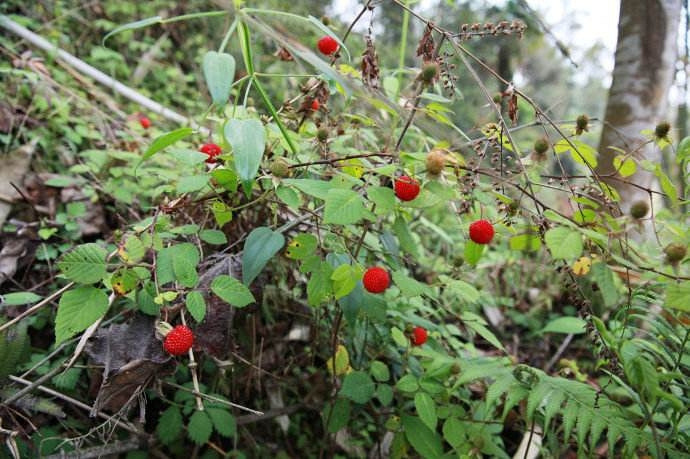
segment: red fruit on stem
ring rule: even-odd
[[[147,129],[151,126],[151,122],[149,118],[145,116],[140,116],[139,118],[140,126],[141,124],[142,128]]]
[[[163,344],[165,351],[172,355],[177,356],[185,354],[192,347],[194,340],[193,332],[186,325],[177,325],[166,335]]]
[[[474,242],[478,244],[487,244],[491,242],[495,233],[493,226],[489,221],[482,219],[474,222],[470,225],[469,230],[470,239]]]
[[[199,151],[209,156],[205,163],[216,163],[216,156],[220,155],[222,151],[220,147],[213,143],[206,143],[200,147]]]
[[[427,341],[428,335],[427,330],[422,327],[418,326],[413,329],[412,344],[416,346],[419,346],[423,344]]]
[[[390,276],[384,268],[378,267],[373,267],[366,270],[362,279],[364,288],[371,293],[382,293],[390,286]]]
[[[416,198],[420,191],[420,187],[419,182],[415,179],[405,175],[400,177],[395,180],[394,187],[395,193],[398,198],[403,201],[410,201]]]
[[[339,46],[337,42],[333,37],[329,36],[324,36],[318,41],[317,45],[320,52],[326,55],[330,55],[334,53],[338,50]]]
[[[314,99],[311,104],[311,109],[314,111],[318,111],[320,107],[320,103],[318,99]]]

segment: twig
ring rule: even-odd
[[[38,303],[17,316],[15,318],[0,326],[0,332],[1,332],[10,327],[24,318],[34,313],[44,306],[52,301],[57,297],[70,288],[76,284],[73,282],[71,282],[65,286],[52,294]]]
[[[141,447],[141,439],[133,437],[124,441],[117,441],[111,444],[99,445],[66,453],[64,451],[44,457],[44,459],[83,459],[98,458],[106,456],[115,455],[137,449]]]
[[[202,398],[213,402],[240,409],[260,416],[264,415],[264,413],[260,411],[254,410],[238,404],[231,402],[209,395],[205,394],[201,392],[197,392],[193,390],[183,386],[173,383],[167,381],[163,381],[163,383],[172,387],[197,395]]]
[[[550,370],[560,358],[563,353],[572,340],[574,336],[573,334],[568,334],[559,347],[556,352],[543,368],[544,372],[548,373]]]

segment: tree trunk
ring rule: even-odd
[[[614,174],[616,170],[613,164],[613,158],[621,153],[610,147],[616,147],[634,155],[638,159],[646,159],[658,164],[661,160],[661,152],[641,134],[642,129],[653,130],[656,124],[668,116],[668,92],[673,80],[677,51],[677,38],[682,0],[621,0],[618,30],[618,37],[613,74],[599,147],[600,159],[597,172],[604,176]],[[621,196],[621,210],[627,213],[632,202],[649,199],[649,194],[644,190],[604,177],[604,181],[617,189]],[[658,189],[658,182],[654,174],[638,168],[638,172],[626,179],[647,188]]]

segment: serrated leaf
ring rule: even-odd
[[[613,165],[616,171],[623,177],[628,177],[632,175],[636,172],[637,166],[633,159],[624,155],[616,155],[613,159]]]
[[[669,199],[672,207],[677,207],[679,203],[678,193],[675,185],[668,176],[663,170],[660,164],[656,164],[654,171],[654,173],[659,180],[659,183],[663,192],[664,192]]]
[[[195,320],[198,323],[202,322],[205,316],[206,312],[206,304],[203,296],[200,292],[196,291],[192,291],[187,294],[186,299],[186,308]]]
[[[554,258],[559,259],[573,260],[577,258],[581,255],[583,248],[582,236],[579,232],[565,227],[557,227],[549,230],[545,233],[545,238],[546,244]]]
[[[149,147],[142,156],[141,161],[144,161],[160,151],[177,142],[191,135],[194,131],[192,128],[187,127],[183,127],[160,136],[153,140],[153,141]]]
[[[341,224],[339,225],[353,224],[370,215],[370,212],[365,208],[362,196],[358,193],[354,191],[346,189],[330,189],[325,199],[324,218],[324,223],[329,224]]]
[[[289,259],[301,260],[313,254],[318,246],[318,240],[315,235],[303,233],[298,235],[287,244],[286,255]]]
[[[360,371],[356,371],[348,374],[345,377],[339,394],[344,397],[348,398],[356,403],[363,404],[369,401],[373,396],[375,392],[375,384],[367,373]]]
[[[99,281],[105,276],[107,269],[106,260],[107,254],[106,250],[94,243],[89,243],[77,246],[72,250],[64,254],[58,263],[58,267],[61,271],[68,279],[78,283],[87,284],[91,284]]]
[[[108,296],[102,290],[89,286],[82,286],[65,292],[60,299],[55,322],[56,345],[91,326],[94,322],[104,316],[108,308]]]
[[[329,191],[335,187],[328,181],[309,179],[284,179],[282,183],[295,187],[305,194],[324,200],[326,199]]]
[[[156,429],[157,435],[161,442],[166,445],[172,443],[179,435],[183,427],[183,420],[179,408],[175,406],[170,406],[160,415]]]
[[[210,438],[213,429],[213,425],[206,411],[195,411],[192,415],[187,426],[188,436],[193,442],[199,445],[205,444]]]
[[[245,285],[249,285],[263,269],[267,263],[283,246],[285,242],[284,236],[280,233],[274,231],[267,227],[260,227],[253,229],[245,242],[242,259],[242,277]]]
[[[422,421],[430,430],[435,431],[438,419],[436,411],[436,405],[430,395],[425,392],[418,392],[415,394],[414,401],[416,410],[419,417]]]
[[[202,66],[203,72],[213,103],[219,107],[223,107],[227,103],[229,96],[235,73],[235,60],[232,55],[225,53],[221,53],[214,51],[208,51],[204,56]]]
[[[233,437],[236,433],[236,422],[235,418],[228,410],[220,408],[207,408],[206,410],[212,422],[214,428],[221,436],[228,437]]]
[[[120,258],[126,263],[131,264],[140,262],[146,254],[146,248],[140,238],[134,235],[129,235],[126,239],[124,245],[122,245],[118,251]]]
[[[362,277],[362,272],[360,267],[347,264],[342,264],[333,271],[331,275],[331,279],[333,282],[333,291],[335,299],[339,299],[348,295],[356,287],[357,283]]]
[[[376,213],[382,215],[388,214],[395,208],[396,202],[394,191],[388,187],[383,187],[376,186],[367,188],[367,195],[370,201],[376,204]]]
[[[179,280],[175,269],[175,264],[177,264],[180,273],[187,283],[192,279],[184,276],[188,275],[186,268],[178,266],[182,263],[188,264],[195,269],[200,260],[198,249],[192,243],[181,243],[163,249],[159,251],[156,257],[156,273],[158,284],[162,286],[175,280]],[[179,260],[176,262],[173,260]]]
[[[207,229],[200,232],[199,236],[201,240],[209,244],[216,245],[227,244],[227,237],[223,232],[218,230]]]
[[[264,125],[257,119],[248,119],[244,120],[230,119],[226,124],[223,132],[226,140],[232,146],[234,159],[235,169],[247,192],[251,189],[250,184],[252,180],[256,177],[264,152],[266,140],[266,135]]]
[[[247,287],[238,280],[228,275],[219,275],[211,282],[211,291],[228,303],[235,307],[240,308],[244,307],[251,303],[256,302],[254,297]]]
[[[211,176],[217,184],[225,189],[231,193],[236,193],[238,184],[238,179],[237,175],[234,170],[226,169],[215,169],[211,172]]]
[[[406,438],[415,450],[424,458],[438,458],[442,456],[443,452],[442,442],[437,433],[429,429],[419,418],[405,415],[404,414],[401,418]]]
[[[192,264],[191,261],[195,258],[185,258],[178,256],[173,256],[172,263],[173,270],[177,283],[183,287],[190,288],[196,287],[199,280],[198,274],[196,270],[196,263]],[[195,257],[198,259],[198,252]]]

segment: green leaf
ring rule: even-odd
[[[671,283],[667,286],[666,293],[666,298],[664,306],[668,308],[675,309],[686,312],[690,312],[690,281],[685,281],[680,283]]]
[[[326,427],[328,432],[333,433],[337,432],[347,425],[349,423],[351,412],[351,401],[345,398],[339,398],[332,404],[327,405],[323,413],[323,420],[328,423]]]
[[[377,381],[382,382],[388,381],[390,377],[390,372],[388,366],[384,363],[380,361],[376,360],[371,363],[370,371],[372,375]]]
[[[462,316],[465,325],[472,330],[478,334],[488,342],[498,349],[505,350],[502,344],[492,331],[485,326],[485,324],[477,320],[480,317],[468,312],[464,312]]]
[[[238,184],[238,179],[237,175],[234,170],[228,169],[214,169],[211,173],[212,177],[218,185],[222,187],[231,193],[236,193]]]
[[[0,296],[0,306],[13,306],[34,303],[42,299],[42,297],[31,292],[15,292],[13,293],[8,293]]]
[[[284,179],[283,182],[287,185],[295,187],[305,194],[324,200],[326,199],[330,190],[334,188],[332,184],[328,181],[309,179]]]
[[[485,244],[478,244],[471,240],[467,240],[465,243],[464,252],[464,258],[467,263],[473,266],[477,264],[481,257],[485,248]]]
[[[198,249],[192,243],[181,243],[163,249],[159,251],[156,257],[156,273],[158,284],[162,286],[175,280],[188,287],[194,287],[199,279],[195,269],[200,260]]]
[[[154,16],[125,24],[117,27],[104,36],[102,43],[105,45],[106,40],[110,37],[121,32],[129,30],[133,30],[147,27],[154,24],[158,24],[163,22],[163,18],[160,16]]]
[[[329,224],[341,224],[339,225],[353,224],[370,215],[370,212],[365,208],[362,196],[358,193],[354,191],[346,189],[330,189],[325,200],[324,219],[324,223]]]
[[[218,230],[207,229],[200,232],[199,235],[200,239],[209,244],[216,245],[221,245],[227,243],[227,237],[223,232]]]
[[[613,273],[606,263],[600,262],[592,263],[591,270],[591,274],[593,279],[599,287],[605,306],[610,307],[615,306],[619,298],[619,294],[614,279],[614,275]]]
[[[190,291],[186,296],[186,307],[188,311],[192,316],[195,320],[198,323],[202,322],[205,316],[206,312],[206,306],[205,301],[203,296],[200,292],[196,291]]]
[[[244,307],[251,303],[255,302],[255,299],[247,287],[238,280],[228,275],[219,275],[211,282],[211,291],[228,303],[238,308]]]
[[[317,306],[331,295],[333,291],[333,286],[331,276],[333,272],[333,267],[328,263],[320,260],[318,267],[312,271],[311,276],[307,284],[307,294],[308,304],[311,306]]]
[[[106,259],[107,255],[106,250],[94,243],[89,243],[77,246],[72,250],[64,254],[57,264],[62,273],[70,280],[78,283],[91,284],[100,281],[105,275],[107,271]]]
[[[210,438],[213,429],[213,425],[206,411],[195,411],[192,415],[187,426],[188,436],[193,442],[199,445],[205,444]]]
[[[119,256],[127,263],[137,263],[141,261],[144,257],[146,253],[146,248],[140,238],[133,235],[127,237],[124,245],[124,249],[120,251]]]
[[[318,239],[313,234],[300,233],[287,244],[286,255],[289,259],[301,260],[313,254],[318,246]]]
[[[546,231],[545,236],[546,244],[554,258],[559,259],[573,260],[577,258],[581,255],[583,248],[582,236],[579,232],[565,227],[557,227]]]
[[[331,279],[333,282],[333,288],[335,299],[339,299],[344,297],[350,293],[355,287],[362,276],[361,268],[347,264],[342,264],[335,269],[331,275]]]
[[[104,316],[108,309],[108,296],[102,290],[89,286],[82,286],[65,292],[60,299],[55,322],[55,328],[56,344],[60,343],[80,332],[86,329],[99,319]]]
[[[685,160],[690,159],[690,136],[681,139],[679,143],[676,150],[676,160],[677,164],[682,164]]]
[[[277,197],[289,207],[294,210],[298,209],[302,202],[300,195],[293,189],[291,187],[280,185],[276,190]]]
[[[400,290],[402,295],[407,298],[418,296],[425,294],[430,294],[431,290],[429,286],[409,277],[400,271],[393,271],[392,277],[395,284]]]
[[[630,158],[625,155],[618,155],[613,158],[613,165],[617,172],[623,177],[628,177],[632,175],[636,172],[637,166],[634,160]]]
[[[190,193],[202,190],[208,185],[209,181],[209,176],[205,174],[201,174],[203,175],[198,175],[182,177],[179,180],[176,187],[177,193]]]
[[[373,396],[375,392],[375,384],[367,373],[360,371],[355,371],[345,376],[342,387],[340,391],[340,395],[348,398],[356,403],[363,404],[369,401]]]
[[[451,446],[455,448],[462,444],[462,443],[466,441],[465,429],[463,423],[455,417],[450,417],[444,422],[442,430],[444,438]]]
[[[542,246],[541,241],[536,233],[530,233],[528,234],[521,234],[514,236],[509,239],[509,245],[511,250],[522,251],[537,251]]]
[[[436,406],[430,395],[425,392],[417,392],[414,398],[415,407],[419,417],[422,421],[430,430],[435,431],[438,419],[436,411]]]
[[[153,141],[147,150],[143,154],[141,161],[143,161],[149,158],[158,152],[190,135],[194,132],[192,128],[184,127],[167,133],[160,136],[153,140]]]
[[[575,334],[581,334],[586,332],[586,322],[582,319],[574,317],[560,317],[549,322],[541,331],[543,334],[548,332],[552,333]]]
[[[219,107],[224,107],[228,100],[235,73],[235,59],[231,54],[208,51],[204,56],[202,66],[203,72],[213,103]]]
[[[235,418],[228,410],[221,408],[207,408],[206,410],[212,422],[214,428],[221,436],[228,437],[233,437],[236,433],[236,422]]]
[[[196,247],[194,247],[194,254],[187,257],[177,256],[173,256],[172,261],[172,266],[176,281],[183,287],[190,288],[196,287],[199,280],[199,277],[196,268],[199,257]]]
[[[472,285],[464,281],[460,280],[451,279],[444,276],[443,281],[446,282],[446,287],[451,295],[459,297],[469,304],[474,304],[480,299],[480,292]]]
[[[596,167],[598,163],[597,160],[597,151],[589,145],[579,140],[573,139],[569,140],[563,139],[557,142],[554,146],[554,152],[558,154],[570,151],[573,160],[581,164],[589,165],[592,169]],[[575,149],[572,148],[570,144],[574,145]]]
[[[393,400],[394,394],[393,390],[391,386],[387,384],[378,384],[376,391],[376,396],[383,406],[389,406]]]
[[[410,374],[408,374],[397,380],[396,387],[399,391],[411,393],[417,391],[419,388],[419,384],[416,377]]]
[[[401,418],[404,429],[405,435],[412,447],[424,458],[438,458],[442,456],[443,452],[442,442],[437,433],[431,430],[417,417],[403,415]]]
[[[183,427],[183,419],[179,408],[175,406],[170,406],[160,415],[156,429],[157,435],[161,442],[166,445],[172,443],[179,435]]]
[[[253,229],[245,242],[242,259],[242,269],[243,281],[245,285],[249,285],[263,269],[267,263],[283,246],[285,242],[285,238],[281,233],[275,232],[267,227],[260,227]]]
[[[660,164],[656,164],[655,168],[654,173],[659,180],[662,191],[667,195],[671,202],[672,207],[677,207],[679,203],[678,194],[677,190],[675,186],[668,176],[663,170]]]
[[[394,191],[388,187],[383,187],[376,186],[367,188],[367,195],[370,201],[376,204],[376,214],[387,215],[395,208],[396,202]]]
[[[264,125],[257,119],[248,119],[244,120],[232,119],[226,123],[224,130],[224,134],[227,141],[232,147],[235,167],[236,171],[246,190],[251,190],[250,183],[256,177],[264,152],[266,140],[266,135]]]

